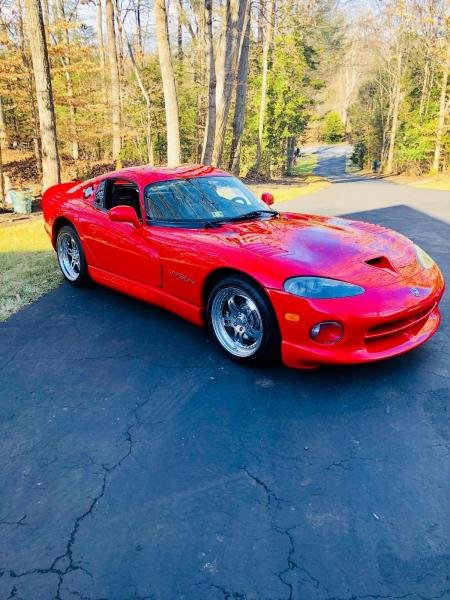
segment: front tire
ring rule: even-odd
[[[250,280],[239,276],[232,276],[225,278],[216,284],[210,294],[207,307],[207,319],[209,327],[218,346],[232,359],[240,363],[256,365],[270,363],[279,358],[280,346],[280,335],[277,320],[272,305],[262,289]]]
[[[72,286],[82,286],[88,282],[89,278],[87,265],[80,239],[76,231],[72,226],[67,225],[62,227],[58,233],[56,245],[57,255],[59,266],[64,277]]]

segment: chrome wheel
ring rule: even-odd
[[[68,232],[63,232],[58,236],[57,245],[57,254],[60,267],[65,277],[71,281],[76,281],[80,275],[81,266],[80,251],[77,240]]]
[[[211,321],[214,332],[219,342],[227,351],[235,356],[242,358],[251,356],[257,351],[261,344],[263,336],[263,324],[260,312],[255,302],[247,292],[237,287],[224,287],[217,292],[213,299],[211,309]]]

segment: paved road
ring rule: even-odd
[[[450,192],[446,191],[426,189],[397,184],[383,179],[363,178],[356,175],[345,174],[346,155],[352,151],[349,146],[337,145],[339,146],[312,147],[305,149],[307,153],[315,153],[319,159],[315,172],[320,175],[329,178],[333,185],[317,193],[305,196],[297,200],[277,204],[280,209],[331,215],[359,212],[401,205],[409,207],[450,224]]]
[[[242,368],[225,359],[213,348],[206,333],[168,313],[99,287],[77,290],[64,285],[0,326],[0,598],[35,600],[55,598],[189,600],[299,600],[403,598],[418,600],[450,597],[450,419],[449,318],[430,343],[408,355],[374,365],[350,368],[326,368],[312,372],[297,372],[279,366],[264,370]],[[414,238],[436,257],[450,278],[450,225],[405,205],[358,213],[361,218],[393,226]],[[334,196],[351,194],[352,182],[335,184],[316,202],[324,206]],[[444,316],[449,314],[449,299],[443,299]],[[364,211],[364,198],[352,210]],[[374,193],[385,188],[372,183]]]

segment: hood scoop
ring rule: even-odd
[[[379,256],[363,261],[370,266],[376,267],[382,269],[386,271],[397,274],[398,272],[386,256]]]

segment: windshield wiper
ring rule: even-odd
[[[270,210],[255,210],[241,215],[226,217],[221,218],[206,222],[204,225],[206,228],[213,227],[218,227],[222,224],[230,222],[237,222],[242,220],[253,219],[258,217],[262,215],[269,214],[274,216],[278,216],[280,214],[276,211]]]

